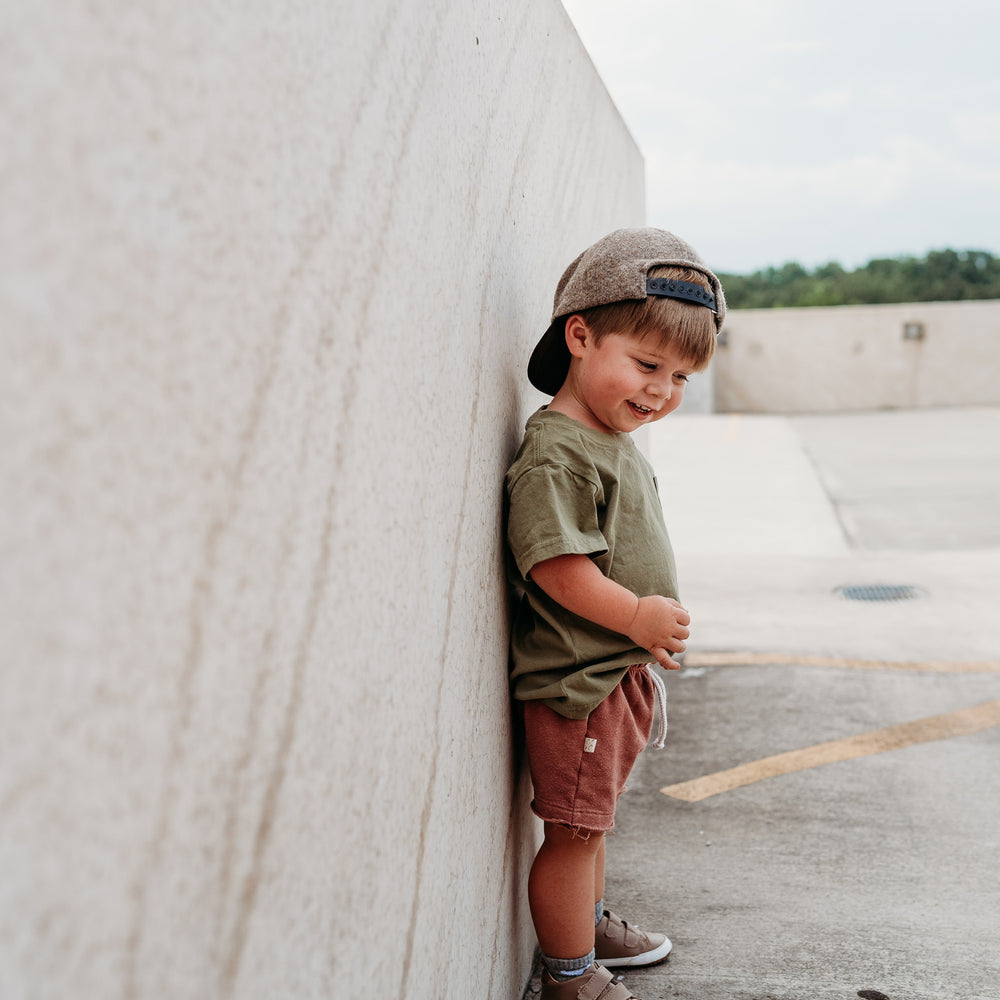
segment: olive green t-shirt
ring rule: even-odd
[[[607,576],[641,597],[656,594],[677,599],[676,569],[651,466],[627,433],[607,433],[589,428],[570,417],[543,407],[529,419],[521,446],[506,476],[508,575],[517,595],[512,625],[511,672],[516,699],[540,700],[568,719],[583,719],[617,686],[630,664],[652,660],[648,651],[636,647],[630,639],[573,614],[547,596],[528,576],[533,565],[556,556],[574,554],[588,555]]]

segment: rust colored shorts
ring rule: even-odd
[[[585,720],[567,719],[539,701],[524,702],[524,713],[527,753],[534,794],[532,810],[543,820],[581,831],[607,831],[613,828],[616,805],[636,760],[648,741],[653,723],[655,694],[652,681],[644,664],[631,665],[619,685]]]

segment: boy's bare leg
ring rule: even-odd
[[[587,955],[594,946],[594,892],[598,877],[596,861],[601,860],[600,882],[603,889],[604,834],[595,832],[586,840],[567,828],[546,822],[544,826],[544,840],[533,863],[528,882],[529,903],[539,945],[543,953],[553,958],[570,959]]]

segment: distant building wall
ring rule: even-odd
[[[512,738],[506,675],[506,613],[501,554],[501,478],[530,412],[542,402],[523,375],[529,349],[547,324],[553,290],[565,263],[612,227],[643,224],[643,161],[557,0],[358,2],[139,4],[0,3],[0,139],[4,209],[0,224],[0,472],[4,493],[0,543],[0,992],[5,998],[118,1000],[520,997],[535,945],[523,889],[539,830]]]
[[[725,319],[724,344],[716,353],[713,365],[716,411],[787,413],[1000,404],[1000,300],[807,308],[734,310]]]
[[[708,414],[713,412],[715,408],[714,360],[705,370],[692,375],[684,393],[681,412],[688,414]]]

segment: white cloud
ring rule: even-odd
[[[823,111],[840,111],[846,109],[853,103],[854,95],[852,90],[847,88],[827,90],[807,96],[804,100],[804,106]]]
[[[961,141],[973,147],[988,149],[1000,154],[1000,112],[991,110],[960,111],[954,115],[953,123],[956,133]]]
[[[676,229],[700,246],[695,236],[700,230],[729,269],[746,270],[787,260],[861,262],[874,255],[923,252],[936,245],[1000,250],[1000,77],[994,71],[993,39],[1000,33],[1000,7],[983,0],[953,0],[946,19],[930,0],[916,0],[902,8],[892,0],[843,0],[832,18],[828,8],[787,0],[707,0],[693,8],[672,0],[564,0],[600,72],[646,158],[648,221]]]

